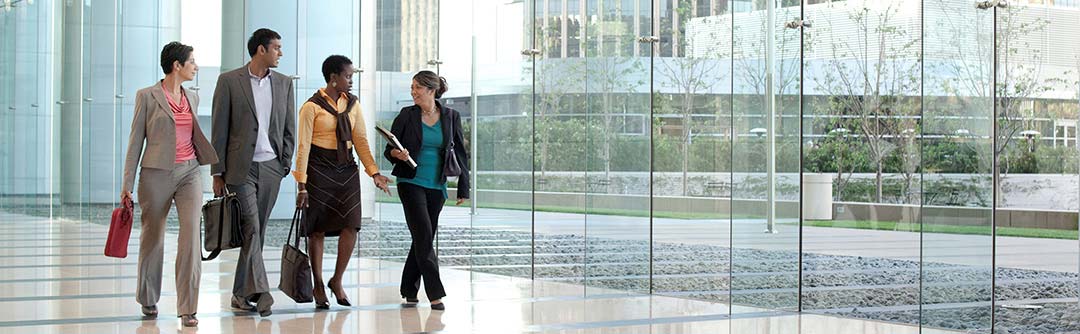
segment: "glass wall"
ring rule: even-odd
[[[731,230],[731,302],[737,306],[732,312],[741,313],[767,309],[799,310],[800,227],[798,223],[799,175],[799,136],[801,123],[799,118],[800,50],[801,31],[799,27],[788,28],[788,20],[799,17],[801,8],[788,2],[762,1],[735,11],[731,14],[734,22],[732,75],[733,79],[732,145]]]
[[[992,148],[996,163],[992,181],[985,180],[984,194],[993,194],[995,241],[994,295],[995,299],[994,326],[997,331],[1030,331],[1032,315],[1022,309],[1027,305],[1041,305],[1044,316],[1036,319],[1054,319],[1053,314],[1074,313],[1077,294],[1076,213],[1080,204],[1079,193],[1071,186],[1078,183],[1077,137],[1075,133],[1080,107],[1080,42],[1072,40],[1057,42],[1055,36],[1071,34],[1080,17],[1075,4],[1056,2],[1061,4],[1031,5],[1011,5],[995,11],[993,45],[987,39],[977,53],[967,52],[970,56],[989,55],[997,58],[992,87],[984,78],[980,83],[993,88],[993,112],[996,131]],[[1033,234],[1042,234],[1044,241],[1036,243],[1024,241]],[[1063,331],[1056,320],[1047,329]]]
[[[992,80],[995,68],[993,49],[994,13],[959,1],[927,3],[924,35],[925,65],[923,77],[926,94],[923,116],[922,137],[923,182],[921,220],[923,263],[922,267],[921,302],[926,311],[921,314],[921,322],[936,327],[948,324],[983,330],[991,328],[994,246],[994,183],[997,178],[992,176],[999,160],[995,148],[995,134],[1000,132],[993,117]],[[966,233],[951,232],[959,228]]]
[[[1080,140],[1080,42],[1070,39],[1080,18],[1076,5],[1061,1],[873,0],[599,0],[337,1],[317,6],[303,1],[44,1],[13,1],[0,20],[0,211],[103,223],[116,201],[136,90],[159,80],[158,53],[162,44],[176,39],[195,46],[201,74],[190,86],[203,98],[198,113],[207,125],[216,76],[246,63],[245,39],[255,28],[268,27],[282,33],[285,54],[276,70],[292,77],[297,108],[322,85],[321,61],[330,54],[348,55],[362,71],[355,79],[377,160],[385,175],[391,170],[370,127],[388,127],[403,108],[413,104],[408,90],[415,72],[432,69],[448,79],[449,90],[440,102],[461,112],[472,173],[472,199],[456,207],[456,179],[441,217],[437,243],[441,266],[564,284],[568,289],[531,291],[535,297],[581,298],[587,304],[608,298],[679,299],[710,306],[705,313],[738,316],[767,311],[801,311],[976,332],[1064,332],[1077,329],[1067,315],[1076,313],[1080,208]],[[395,268],[405,260],[410,240],[397,194],[375,194],[368,178],[362,178],[365,220],[357,254]],[[272,218],[285,220],[293,210],[294,181],[286,177]],[[278,246],[285,235],[272,232],[268,244]],[[484,289],[469,289],[469,298],[484,298]],[[534,322],[559,321],[536,312]]]
[[[803,213],[814,212],[804,219],[804,311],[847,314],[875,319],[899,318],[920,308],[920,192],[923,188],[919,149],[920,126],[923,111],[921,103],[922,75],[921,29],[919,15],[923,12],[920,1],[889,1],[848,1],[806,5],[806,16],[814,25],[806,31],[804,49],[805,82],[803,110],[804,186],[823,181],[832,192],[819,187],[807,188],[820,193],[804,196]],[[836,210],[814,211],[821,201],[813,196],[828,196]],[[933,250],[928,246],[923,254],[930,257]],[[857,314],[850,309],[866,310]]]
[[[731,208],[729,199],[732,193],[732,64],[733,18],[729,4],[679,1],[664,4],[678,7],[661,9],[661,48],[653,63],[653,175],[653,291],[658,294],[705,300],[728,302],[731,283]],[[727,309],[719,308],[713,312],[728,313]]]

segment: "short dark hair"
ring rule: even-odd
[[[270,29],[265,28],[261,28],[253,32],[247,43],[247,47],[249,52],[249,56],[254,56],[257,52],[259,46],[263,46],[264,48],[268,48],[272,40],[276,39],[280,40],[281,38],[280,34]]]
[[[329,82],[332,74],[339,73],[347,66],[353,64],[351,60],[345,56],[339,55],[332,55],[327,57],[322,64],[322,73],[326,82]]]
[[[449,89],[445,78],[429,70],[423,70],[414,75],[413,79],[420,85],[426,87],[435,91],[435,98],[438,99]]]
[[[190,58],[194,48],[176,41],[174,41],[165,45],[161,51],[160,64],[165,75],[170,74],[173,70],[173,63],[178,62],[182,65]]]

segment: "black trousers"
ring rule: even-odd
[[[417,297],[422,279],[429,300],[437,300],[447,296],[440,278],[437,257],[434,250],[434,237],[437,230],[439,216],[445,201],[444,193],[440,190],[429,189],[403,182],[398,184],[398,191],[412,239],[410,250],[403,270],[400,290],[402,297],[413,299]]]

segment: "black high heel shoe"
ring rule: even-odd
[[[328,287],[329,287],[336,300],[337,304],[348,307],[352,306],[350,302],[349,302],[347,298],[340,298],[337,290],[342,289],[341,285],[341,281],[336,278],[337,277],[332,277],[329,281]],[[337,289],[334,288],[334,284],[335,280],[337,281]]]
[[[323,300],[321,301],[316,298],[315,303],[315,309],[326,310],[330,308],[330,305],[328,300]],[[315,288],[321,290],[319,291],[323,291],[323,298],[326,299],[325,286],[324,284],[318,284]]]

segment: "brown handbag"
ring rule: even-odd
[[[299,229],[303,209],[297,208],[294,214],[287,239],[282,251],[280,280],[278,288],[285,294],[298,303],[308,303],[313,301],[313,293],[312,270],[310,266],[309,257],[299,247],[300,236]],[[296,235],[295,240],[292,236],[295,229]]]

